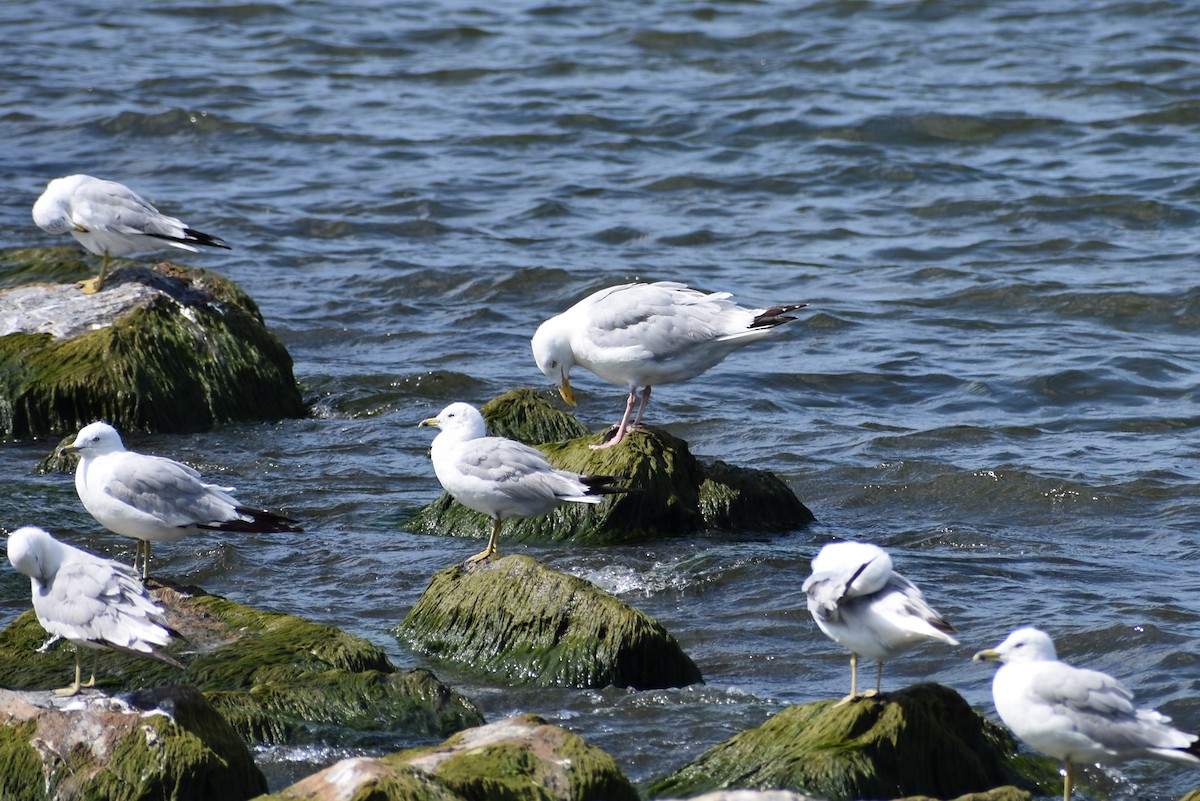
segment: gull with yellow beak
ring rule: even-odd
[[[434,426],[442,429],[433,441],[430,453],[436,476],[445,490],[461,504],[492,519],[490,537],[485,549],[467,560],[465,565],[472,566],[489,558],[497,552],[499,530],[504,519],[533,517],[545,514],[565,503],[599,504],[603,496],[631,491],[615,484],[620,478],[605,476],[588,476],[554,468],[538,450],[514,440],[486,435],[486,424],[478,409],[465,402],[449,404],[435,417],[422,420],[418,426]]]
[[[1000,718],[1019,738],[1038,751],[1065,763],[1064,801],[1071,799],[1077,764],[1106,764],[1140,758],[1154,758],[1200,766],[1200,737],[1172,728],[1169,718],[1153,709],[1135,706],[1133,693],[1117,679],[1098,671],[1074,667],[1058,660],[1054,643],[1046,633],[1033,627],[1014,630],[1002,644],[974,654],[973,661],[1001,661],[993,681],[993,701]]]
[[[641,402],[631,427],[639,426],[654,385],[684,381],[704,373],[737,349],[773,335],[780,326],[797,319],[789,314],[807,304],[782,304],[763,309],[752,309],[736,305],[728,292],[705,293],[676,282],[629,283],[600,290],[540,325],[531,342],[537,367],[556,384],[565,403],[576,404],[569,378],[570,370],[577,364],[604,380],[629,389],[624,415],[609,440],[592,448],[608,448],[620,443],[630,427],[630,419],[641,388]]]

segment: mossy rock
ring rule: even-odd
[[[579,736],[528,713],[458,733],[439,746],[409,750],[379,758],[347,759],[262,800],[268,801],[332,801],[336,799],[383,801],[638,801],[639,795],[608,754],[587,744]]]
[[[243,799],[255,797],[267,790],[267,783],[243,741],[196,689],[182,685],[138,692],[118,699],[91,693],[67,700],[46,692],[0,692],[0,798],[10,801],[105,799],[109,801]]]
[[[18,281],[87,277],[93,273],[76,248],[7,250],[0,256],[0,306],[0,438],[70,433],[101,418],[125,432],[189,432],[228,423],[302,417],[306,412],[288,352],[266,326],[255,302],[231,281],[210,272],[163,262],[149,267],[119,260],[100,294],[84,295],[71,283],[37,283],[12,286]]]
[[[718,461],[704,464],[693,456],[685,442],[656,428],[633,429],[619,446],[597,451],[588,446],[604,441],[603,434],[579,435],[583,427],[539,394],[527,389],[510,392],[480,407],[491,432],[539,447],[553,466],[585,474],[623,477],[634,492],[611,496],[598,505],[569,503],[544,516],[503,521],[500,542],[576,542],[592,544],[617,544],[669,536],[681,536],[700,531],[793,531],[814,521],[812,513],[776,475],[763,471],[737,467]],[[486,516],[467,509],[445,493],[418,512],[405,527],[419,533],[466,537],[486,536],[491,526]]]
[[[611,685],[644,689],[685,686],[703,681],[698,669],[670,634],[656,621],[585,580],[550,570],[529,557],[514,555],[481,563],[469,569],[455,566],[437,573],[420,599],[397,629],[398,636],[423,653],[497,676],[511,683],[585,688]]]
[[[1190,792],[1183,797],[1180,801],[1200,801],[1200,788],[1198,788]]]
[[[1019,755],[1016,741],[1005,729],[982,718],[953,690],[934,684],[920,684],[877,698],[862,698],[850,703],[823,701],[787,708],[759,727],[739,734],[714,747],[678,772],[652,783],[647,794],[652,798],[692,795],[722,788],[785,788],[834,801],[911,796],[951,799],[974,793],[984,793],[1011,785],[1017,792],[1055,786],[1058,768],[1049,761]]]
[[[104,692],[120,692],[185,682],[195,686],[248,742],[269,744],[315,742],[344,745],[388,739],[400,742],[448,734],[483,722],[477,708],[424,670],[398,674],[382,650],[362,639],[300,617],[252,609],[196,588],[168,586],[151,579],[152,594],[166,609],[168,623],[187,639],[167,649],[188,667],[183,671],[140,657],[113,652],[101,653],[97,679]],[[30,609],[0,633],[0,685],[22,690],[65,686],[73,674],[74,654],[71,644],[60,641],[42,653],[37,650],[48,638]]]

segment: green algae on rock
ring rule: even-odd
[[[76,799],[204,801],[217,798],[234,800],[255,797],[267,791],[267,784],[243,741],[194,687],[174,686],[114,698],[90,693],[66,700],[48,692],[0,691],[0,798],[12,801],[72,801]]]
[[[670,634],[655,620],[584,580],[550,570],[529,557],[515,555],[484,562],[468,570],[457,566],[439,572],[397,630],[399,636],[425,654],[499,676],[512,683],[589,688],[611,685],[647,689],[684,686],[702,681],[699,671]]]
[[[168,623],[187,639],[168,650],[188,666],[184,671],[134,656],[113,652],[102,653],[101,686],[106,691],[124,691],[186,682],[200,689],[212,704],[248,742],[269,744],[317,742],[344,745],[390,738],[400,741],[448,734],[482,722],[482,716],[470,702],[440,682],[428,671],[397,672],[380,648],[333,628],[290,615],[256,610],[194,588],[167,586],[151,579],[151,592],[165,609]],[[63,686],[69,678],[75,662],[71,645],[61,642],[39,653],[38,649],[48,637],[30,609],[0,633],[0,685],[24,690]]]
[[[1020,791],[1053,785],[1057,772],[1051,763],[1018,755],[1016,740],[1005,730],[981,717],[953,690],[934,684],[920,684],[876,698],[862,698],[846,704],[824,701],[786,708],[755,729],[745,731],[719,744],[676,773],[652,783],[647,792],[651,799],[693,794],[724,788],[786,788],[834,801],[921,795],[944,800],[1012,785]]]
[[[374,801],[572,801],[638,801],[638,793],[608,754],[590,745],[572,733],[528,713],[458,733],[439,746],[404,751],[379,758],[350,758],[261,800],[268,801],[331,801],[335,799],[370,799]]]
[[[105,419],[123,431],[178,432],[201,430],[232,422],[263,421],[304,416],[305,410],[287,350],[267,328],[254,301],[233,283],[213,273],[163,262],[150,267],[128,263],[111,273],[102,292],[85,296],[72,284],[36,283],[13,286],[14,280],[32,280],[40,271],[55,279],[71,273],[64,251],[78,252],[73,248],[7,250],[0,256],[0,312],[0,438],[70,433],[97,419]],[[77,254],[81,275],[91,271]]]
[[[503,521],[499,543],[572,541],[593,544],[616,544],[666,536],[678,536],[705,530],[734,531],[791,531],[811,523],[815,517],[779,478],[765,471],[731,466],[719,461],[706,464],[693,457],[685,442],[655,428],[633,429],[619,446],[597,452],[587,446],[601,442],[604,435],[579,435],[583,428],[571,416],[554,408],[544,396],[527,389],[510,392],[480,407],[491,432],[537,446],[555,467],[592,475],[620,476],[637,491],[609,498],[599,504],[567,504],[544,516]],[[419,533],[471,537],[486,535],[490,525],[486,516],[469,510],[445,493],[418,512],[405,527]],[[565,436],[573,437],[565,441],[550,441]]]

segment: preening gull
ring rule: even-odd
[[[860,656],[878,662],[875,694],[880,692],[884,662],[922,642],[935,640],[954,646],[959,642],[950,634],[956,630],[927,604],[920,590],[909,580],[894,571],[891,557],[882,549],[870,543],[847,541],[826,544],[812,561],[812,573],[803,584],[808,608],[819,628],[833,640],[851,651],[851,692],[845,701],[857,698],[857,663]]]
[[[174,633],[166,624],[162,609],[150,596],[132,568],[60,542],[45,531],[35,527],[23,527],[8,535],[7,556],[15,569],[31,579],[33,605],[38,621],[48,633],[73,642],[76,652],[75,675],[73,685],[55,692],[68,696],[76,695],[82,686],[94,686],[95,675],[84,685],[81,681],[82,648],[109,649],[145,656],[181,669],[185,666],[156,648],[167,644]]]
[[[537,367],[557,385],[564,401],[573,406],[576,400],[568,378],[572,368],[578,364],[604,380],[628,388],[627,407],[611,438],[595,448],[611,447],[621,441],[629,427],[639,387],[643,394],[633,426],[639,426],[654,385],[690,380],[713,367],[733,351],[774,334],[780,326],[797,318],[789,315],[807,304],[783,304],[764,309],[749,309],[733,303],[729,292],[705,293],[675,282],[622,284],[597,291],[560,314],[542,323],[531,340]]]
[[[1014,733],[1034,749],[1065,763],[1064,801],[1071,798],[1077,764],[1113,763],[1136,758],[1155,758],[1200,766],[1200,737],[1170,727],[1170,718],[1154,710],[1135,706],[1132,692],[1118,680],[1102,672],[1074,667],[1059,661],[1051,637],[1036,627],[1014,630],[1001,645],[975,653],[974,661],[1001,661],[993,681],[993,700],[999,716]]]
[[[32,216],[38,226],[50,234],[69,233],[87,250],[104,258],[98,277],[84,282],[81,289],[89,294],[100,291],[108,270],[110,258],[141,251],[153,251],[168,246],[198,253],[196,245],[230,249],[223,240],[189,227],[179,219],[164,215],[131,189],[119,183],[81,174],[77,174],[51,180],[33,207]]]
[[[435,426],[441,429],[431,445],[431,457],[436,475],[445,490],[464,506],[493,518],[488,547],[465,562],[469,566],[487,559],[497,552],[498,535],[503,519],[532,517],[548,513],[565,502],[597,504],[607,495],[631,491],[615,484],[620,478],[605,476],[587,476],[555,468],[535,448],[507,438],[486,436],[486,424],[480,412],[470,404],[458,402],[448,405],[436,417],[422,420],[418,426]]]
[[[75,476],[76,490],[85,508],[101,525],[115,533],[139,539],[133,564],[136,571],[139,557],[144,554],[142,577],[148,577],[151,542],[171,542],[203,530],[256,533],[301,532],[294,519],[244,506],[229,494],[233,489],[203,482],[197,470],[173,460],[126,450],[117,431],[108,423],[96,422],[83,427],[68,449],[78,452],[80,459]]]

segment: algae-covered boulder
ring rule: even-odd
[[[983,793],[1009,785],[1022,790],[1053,786],[1058,773],[1051,763],[1018,755],[1016,741],[1007,731],[981,717],[953,690],[935,684],[920,684],[877,698],[862,698],[846,704],[824,701],[791,707],[775,715],[759,727],[739,734],[719,744],[677,772],[652,784],[647,793],[653,798],[684,796],[724,788],[784,788],[834,801],[911,796],[951,799],[971,793]]]
[[[427,671],[397,672],[380,648],[336,629],[290,615],[252,609],[192,587],[167,586],[150,579],[151,592],[165,609],[168,623],[187,639],[172,645],[169,651],[188,666],[185,671],[135,656],[112,652],[101,653],[97,677],[101,689],[107,693],[184,683],[193,684],[247,741],[272,744],[312,742],[351,745],[365,739],[377,743],[381,738],[407,742],[416,737],[442,736],[482,722],[478,709]],[[73,647],[63,641],[39,651],[47,636],[30,609],[0,633],[0,685],[18,689],[42,689],[65,686],[71,677],[74,664]]]
[[[540,448],[554,466],[580,473],[623,477],[636,492],[612,496],[599,504],[567,504],[542,517],[504,521],[500,534],[500,543],[574,541],[595,544],[615,544],[662,536],[678,536],[704,530],[739,531],[791,531],[813,522],[813,515],[778,477],[768,472],[733,466],[719,461],[703,463],[692,455],[685,442],[653,427],[634,429],[619,446],[597,451],[587,446],[603,442],[602,434],[588,435],[574,418],[554,408],[545,397],[528,389],[511,391],[480,408],[493,434],[522,441]],[[413,532],[478,538],[489,531],[487,517],[467,509],[445,493],[421,510],[406,525]]]
[[[267,328],[254,301],[233,283],[211,272],[161,262],[151,267],[120,261],[100,293],[85,296],[71,283],[50,282],[93,274],[77,248],[7,250],[0,253],[0,350],[0,437],[67,434],[97,419],[105,419],[123,431],[178,432],[201,430],[229,422],[271,420],[304,416],[305,410],[288,352]]]
[[[243,741],[197,690],[184,685],[137,692],[118,698],[92,693],[65,699],[48,692],[19,692],[0,690],[0,796],[7,801],[103,799],[107,801],[247,799],[267,791],[267,784]]]
[[[397,630],[400,637],[428,655],[494,674],[510,682],[541,686],[600,687],[611,685],[644,689],[684,686],[702,681],[697,667],[660,623],[583,579],[550,570],[529,557],[514,555],[482,563],[470,569],[454,567],[439,572]]]
[[[262,801],[333,801],[337,799],[370,799],[374,801],[595,801],[638,801],[638,794],[610,756],[571,733],[528,713],[456,734],[440,746],[410,750],[378,758],[347,759],[270,796]]]

